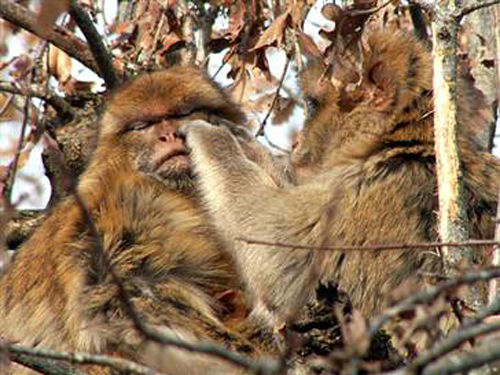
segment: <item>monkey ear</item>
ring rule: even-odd
[[[228,289],[223,291],[216,296],[217,299],[222,306],[223,310],[223,319],[226,324],[231,323],[237,324],[238,322],[242,322],[250,312],[245,300],[245,298],[241,290],[233,289]]]
[[[388,68],[384,62],[380,60],[376,61],[368,68],[366,76],[369,82],[374,85],[380,90],[384,92],[390,89],[394,86],[393,81]]]

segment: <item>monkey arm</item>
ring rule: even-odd
[[[194,170],[197,176],[202,199],[217,228],[223,233],[230,244],[230,250],[242,271],[248,288],[256,299],[256,309],[271,312],[273,325],[282,323],[290,318],[306,301],[310,291],[317,281],[322,254],[308,250],[287,249],[282,247],[244,243],[238,239],[244,237],[273,242],[288,242],[315,245],[320,240],[326,224],[325,208],[332,194],[327,183],[315,183],[283,189],[265,170],[245,156],[243,148],[226,128],[213,126],[203,121],[193,121],[183,128],[190,151]]]

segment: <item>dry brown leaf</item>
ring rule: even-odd
[[[175,49],[175,47],[179,46],[180,48],[179,43],[184,46],[185,42],[175,33],[168,33],[167,35],[163,37],[161,41],[163,46],[158,52],[158,53],[162,55],[168,53],[171,49]]]
[[[134,30],[135,26],[135,22],[126,21],[124,22],[120,22],[115,25],[111,26],[111,31],[117,34],[131,34]]]
[[[254,100],[250,101],[247,106],[246,109],[254,110],[260,112],[266,112],[270,109],[275,96],[275,92],[271,92],[273,93],[264,94],[260,96]]]
[[[290,12],[286,11],[285,13],[276,18],[274,22],[264,31],[258,40],[256,44],[251,50],[255,50],[273,45],[279,48],[282,44],[284,40],[285,34],[285,30],[290,21]]]
[[[242,70],[240,69],[239,73],[230,89],[231,95],[235,101],[241,104],[246,101],[249,94],[252,89],[250,84],[248,83],[246,70]]]
[[[308,57],[318,57],[322,55],[322,53],[313,40],[309,35],[302,33],[304,32],[300,32],[298,33],[297,34],[297,39],[300,46],[302,52]]]
[[[275,105],[273,109],[273,114],[274,114],[272,122],[273,122],[273,125],[280,125],[286,122],[290,117],[297,103],[293,98],[287,98],[279,96]]]
[[[58,81],[63,83],[70,79],[71,77],[72,62],[70,57],[66,53],[59,49],[53,46],[51,46],[49,50],[48,68],[49,74],[53,75]]]
[[[231,7],[229,17],[229,27],[225,34],[232,42],[237,39],[244,28],[245,24],[245,9],[243,1],[236,1]]]
[[[13,104],[13,98],[10,94],[0,93],[0,122],[11,121],[18,120],[20,117],[20,113]]]
[[[31,148],[29,151],[20,153],[18,161],[18,169],[20,169],[27,164],[31,152]]]
[[[85,93],[89,92],[94,85],[94,82],[92,82],[78,81],[73,78],[71,78],[64,82],[61,82],[60,87],[61,90],[67,95],[74,95],[80,93]]]
[[[42,0],[39,13],[37,19],[37,28],[43,35],[47,35],[51,30],[55,22],[59,16],[68,9],[70,4],[70,0]]]
[[[322,15],[327,19],[334,22],[338,19],[342,12],[342,7],[341,9],[338,5],[332,4],[325,4],[321,10]]]
[[[286,0],[286,6],[290,11],[294,27],[298,27],[301,31],[302,25],[308,12],[310,8],[314,5],[315,1],[311,0]]]

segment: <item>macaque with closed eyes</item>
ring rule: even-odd
[[[307,121],[289,160],[298,182],[292,186],[280,186],[256,163],[249,158],[228,130],[196,120],[183,128],[203,199],[217,227],[230,242],[243,275],[263,310],[280,322],[287,321],[307,298],[315,280],[334,281],[350,295],[354,306],[370,317],[380,311],[386,296],[405,280],[414,277],[422,281],[420,271],[440,272],[441,262],[438,254],[427,250],[357,251],[310,251],[241,242],[240,237],[276,243],[282,242],[309,246],[422,242],[438,240],[436,218],[438,207],[433,134],[432,64],[429,52],[412,36],[393,30],[370,30],[363,46],[362,67],[357,84],[329,78],[323,65],[311,63],[302,74],[302,89],[310,106]],[[494,222],[500,178],[500,162],[477,143],[470,129],[480,127],[484,117],[479,108],[481,97],[465,79],[461,79],[459,96],[460,146],[470,237],[480,239],[493,238]],[[478,261],[484,260],[485,250],[478,250]]]
[[[183,340],[213,342],[226,345],[229,349],[257,355],[265,345],[251,343],[246,337],[252,328],[243,323],[230,326],[225,323],[227,296],[241,288],[241,281],[232,258],[224,249],[224,244],[201,209],[197,200],[187,146],[176,130],[189,120],[224,121],[227,127],[243,123],[244,118],[240,110],[218,87],[196,68],[180,67],[139,76],[114,93],[102,117],[98,143],[87,170],[81,177],[76,192],[88,211],[92,225],[74,195],[59,203],[29,241],[24,244],[0,281],[0,336],[11,342],[50,349],[116,355],[147,364],[168,374],[210,374],[241,373],[240,369],[208,356],[156,345],[145,339],[134,327],[106,261],[110,263],[140,317],[146,323]],[[89,366],[84,369],[87,374],[109,373],[105,368]],[[25,373],[26,369],[12,365],[13,374]],[[262,154],[262,163],[266,164],[266,154]],[[267,354],[272,354],[272,348],[266,347]]]

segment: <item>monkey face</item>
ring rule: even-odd
[[[178,130],[182,125],[196,119],[210,121],[210,115],[202,112],[196,112],[191,114],[166,117],[149,121],[138,121],[132,124],[125,135],[130,151],[129,155],[138,171],[163,183],[178,190],[184,190],[192,191],[194,187],[189,151],[186,145],[184,135]]]
[[[115,92],[102,119],[100,142],[110,142],[115,147],[121,148],[132,168],[177,189],[192,189],[193,183],[188,150],[183,137],[178,131],[179,127],[186,122],[199,119],[211,122],[215,119],[227,120],[232,123],[240,124],[244,122],[244,117],[238,106],[234,104],[214,82],[209,79],[203,71],[193,67],[176,67],[167,70],[145,74],[133,79]]]

